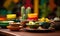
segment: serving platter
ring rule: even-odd
[[[49,32],[53,32],[55,30],[45,29],[36,29],[24,28],[25,31],[30,32],[41,32],[43,33],[46,32],[44,33]]]

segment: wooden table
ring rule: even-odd
[[[11,31],[7,29],[0,29],[0,34],[5,34],[7,36],[60,36],[60,31],[58,31],[47,33],[34,33],[22,31]]]

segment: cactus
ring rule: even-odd
[[[57,12],[56,13],[57,17],[60,17],[60,7],[58,6],[57,8]]]
[[[43,3],[45,4],[42,4],[39,6],[41,10],[42,16],[40,17],[47,17],[47,16],[50,12],[49,6],[48,8],[46,4],[47,1],[45,0]]]
[[[41,5],[42,17],[48,17],[46,16],[50,13],[50,9],[47,7],[46,7],[45,3],[42,7]]]

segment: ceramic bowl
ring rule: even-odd
[[[34,24],[36,25],[26,25],[29,27],[33,29],[36,29],[40,26],[38,25]]]
[[[13,26],[18,27],[20,26],[20,23],[10,23],[9,26]]]

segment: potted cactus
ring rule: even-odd
[[[49,7],[50,6],[47,6],[46,2],[48,1],[45,0],[43,5],[40,5],[41,12],[42,12],[40,21],[43,21],[41,22],[40,23],[41,27],[46,28],[44,29],[48,29],[50,27],[50,23],[45,21],[49,18],[46,19],[47,16],[51,13]]]

